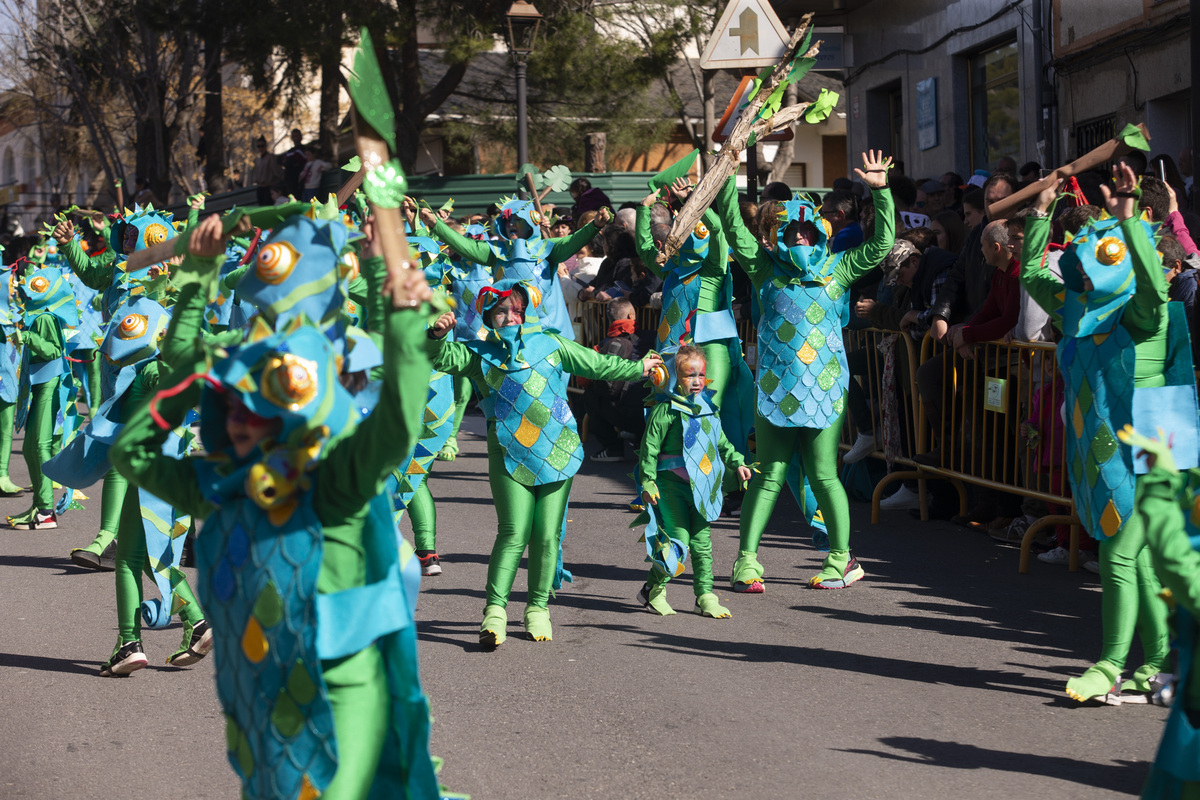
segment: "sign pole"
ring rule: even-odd
[[[747,156],[746,166],[747,172],[747,195],[750,202],[758,204],[758,153],[757,144],[748,148],[746,152]]]

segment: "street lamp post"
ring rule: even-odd
[[[526,92],[526,62],[535,42],[542,16],[533,5],[525,0],[515,0],[506,14],[508,30],[507,44],[513,59],[516,75],[517,109],[517,169],[528,162],[528,122]]]

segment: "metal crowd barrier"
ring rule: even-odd
[[[914,469],[890,473],[876,487],[872,503],[872,523],[879,523],[879,502],[887,485],[899,480],[917,479],[920,488],[922,520],[929,519],[924,479],[932,477],[948,479],[959,493],[961,515],[967,514],[967,498],[964,482],[1065,507],[1063,513],[1043,516],[1026,530],[1021,546],[1020,573],[1028,572],[1031,544],[1040,530],[1059,524],[1070,525],[1070,571],[1077,571],[1080,522],[1076,516],[1067,478],[1065,430],[1061,423],[1062,390],[1055,362],[1055,345],[1047,343],[991,342],[976,345],[973,359],[964,359],[926,335],[918,358],[910,354],[911,396],[916,399],[912,422],[917,453],[938,453],[933,465],[900,458]],[[916,371],[936,358],[940,362],[926,368],[940,371],[942,416],[941,431],[936,431],[916,388]],[[1034,423],[1040,431],[1036,447],[1022,432],[1022,422]],[[1043,452],[1051,454],[1043,465]]]

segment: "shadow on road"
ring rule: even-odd
[[[79,674],[91,676],[96,675],[99,666],[98,662],[80,662],[76,660],[14,653],[0,653],[0,668],[7,667],[21,669]]]
[[[911,755],[864,749],[840,749],[841,752],[869,755],[896,761],[960,769],[988,769],[1040,775],[1113,791],[1124,791],[1137,795],[1145,778],[1146,764],[1124,760],[1109,764],[1086,762],[1063,757],[994,750],[962,743],[910,737],[886,737],[878,740],[882,745],[907,752]]]

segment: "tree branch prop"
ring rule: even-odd
[[[812,66],[820,44],[819,40],[805,51],[802,58],[796,59],[802,47],[807,47],[811,37],[812,12],[802,16],[800,24],[792,35],[782,58],[765,79],[766,69],[760,76],[761,83],[739,116],[725,144],[706,173],[676,216],[669,235],[656,260],[659,265],[664,265],[677,252],[716,197],[725,181],[740,168],[740,153],[762,136],[774,129],[798,119],[807,112],[809,103],[776,110],[785,87],[800,79]]]
[[[1138,125],[1128,125],[1115,137],[1070,163],[1055,170],[1048,176],[1028,186],[989,206],[988,213],[990,220],[1005,219],[1023,203],[1036,197],[1045,189],[1062,180],[1084,173],[1135,149],[1148,150],[1147,142],[1151,138],[1147,126],[1143,123]]]

